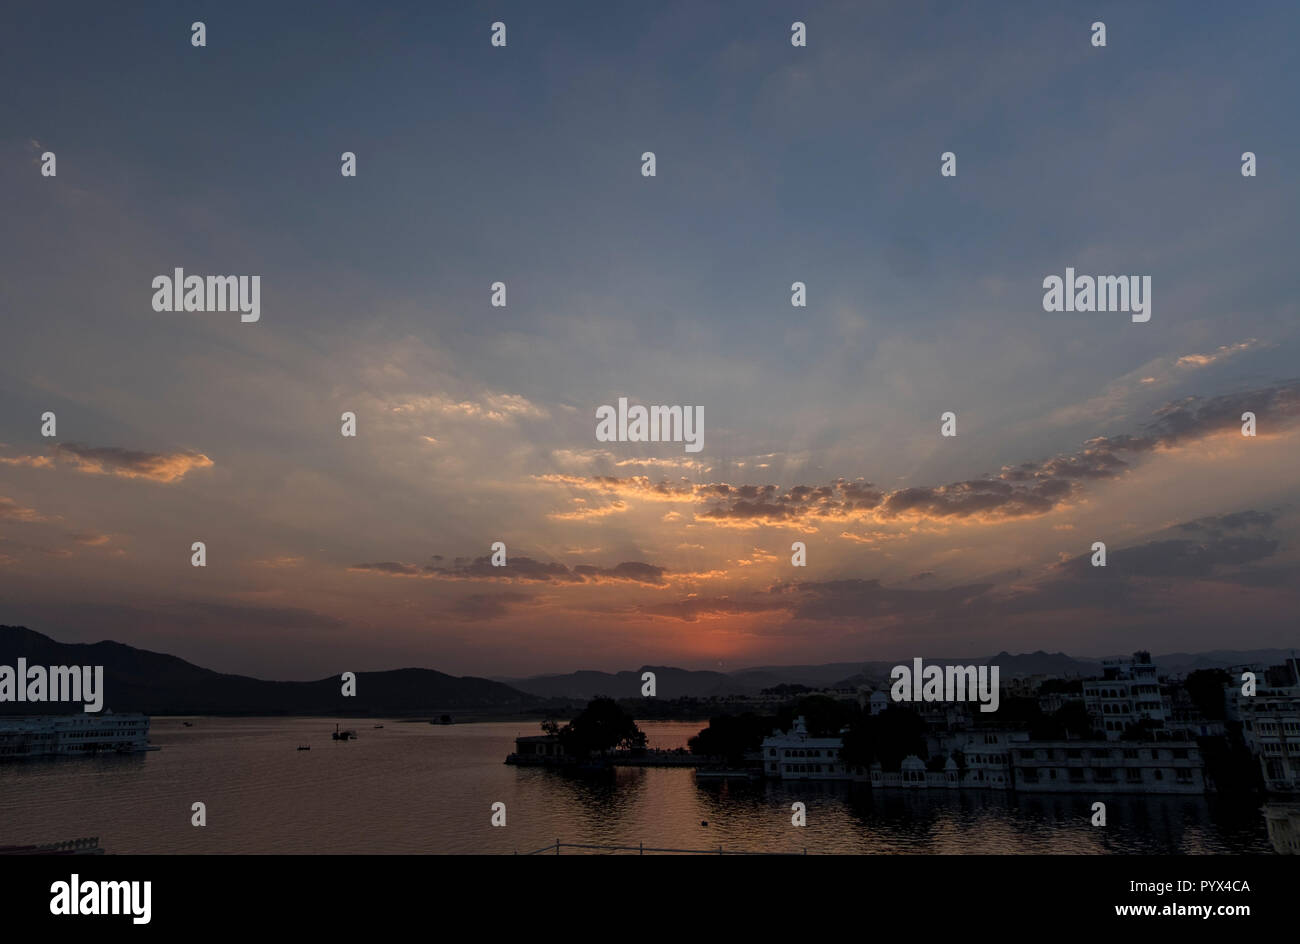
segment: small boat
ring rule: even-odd
[[[183,724],[184,727],[191,727],[193,726],[192,722],[184,721]]]
[[[332,735],[332,739],[338,741],[345,741],[356,738],[356,731],[348,730],[339,731],[339,724],[336,724],[336,730]]]
[[[372,727],[375,729],[380,729],[384,728],[384,724],[377,724]]]
[[[297,747],[297,751],[307,751],[311,749],[309,745],[301,745]]]

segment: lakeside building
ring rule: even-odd
[[[1228,718],[1241,723],[1242,738],[1259,765],[1266,790],[1273,793],[1300,794],[1300,660],[1292,656],[1282,664],[1258,673],[1256,695],[1248,696],[1241,694],[1240,672],[1236,675],[1226,700]]]
[[[0,717],[0,761],[50,756],[83,756],[104,753],[135,753],[159,749],[148,743],[149,716],[133,713],[115,715],[110,710],[99,714],[74,714],[54,716]]]
[[[536,735],[515,737],[515,752],[507,756],[506,763],[522,766],[558,765],[568,763],[573,760],[562,751],[559,735]]]
[[[1059,691],[1045,693],[1038,693],[1037,702],[1042,713],[1046,715],[1052,715],[1064,707],[1067,702],[1080,700],[1082,696]]]
[[[1014,746],[1022,746],[1030,742],[1027,732],[1002,730],[978,730],[956,734],[942,744],[942,751],[949,754],[951,758],[959,754],[964,765],[959,780],[960,786],[996,789],[1010,789],[1013,784],[1011,765],[1011,751]]]
[[[1001,686],[1004,697],[1036,698],[1042,685],[1052,677],[1043,674],[1014,676],[1003,681]]]
[[[996,729],[959,730],[941,738],[929,764],[913,754],[904,759],[898,771],[885,771],[877,761],[866,771],[843,764],[841,737],[810,738],[803,718],[798,718],[790,732],[776,732],[761,742],[765,776],[785,780],[867,780],[873,787],[979,789],[1032,792],[1086,791],[1103,794],[1203,794],[1207,786],[1203,759],[1195,741],[1127,742],[1123,745],[1103,740],[1034,741],[1023,731]]]
[[[1025,741],[1011,749],[1012,789],[1027,792],[1066,792],[1084,790],[1097,793],[1200,794],[1206,791],[1204,763],[1195,742],[1126,742],[1124,747],[1108,741]]]
[[[1083,681],[1083,701],[1096,729],[1104,731],[1107,740],[1119,740],[1128,727],[1144,724],[1154,730],[1163,729],[1169,717],[1168,706],[1160,688],[1156,667],[1147,651],[1137,651],[1130,660],[1108,660],[1103,663],[1103,678]]]
[[[868,773],[862,768],[851,768],[844,764],[841,758],[843,742],[841,737],[814,738],[808,734],[805,718],[801,716],[795,719],[792,729],[788,732],[774,731],[772,735],[763,739],[761,747],[764,774],[769,777],[785,780],[842,780],[865,779]]]
[[[1224,720],[1206,718],[1196,706],[1185,686],[1185,679],[1170,679],[1171,691],[1169,701],[1170,709],[1168,729],[1177,739],[1186,740],[1209,737],[1226,737],[1228,732]]]
[[[1285,855],[1300,855],[1300,804],[1292,803],[1270,803],[1263,807],[1269,838],[1276,852]]]
[[[859,705],[864,711],[868,711],[872,715],[878,715],[888,708],[891,703],[889,696],[884,690],[874,690],[864,686],[859,688],[858,699]]]

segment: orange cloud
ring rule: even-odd
[[[89,474],[108,474],[131,479],[142,479],[163,483],[170,483],[181,479],[191,471],[213,467],[213,461],[204,454],[192,452],[156,453],[128,450],[117,447],[91,447],[73,443],[55,445],[54,456],[61,461],[74,465],[79,471]]]

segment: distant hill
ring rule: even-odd
[[[614,673],[584,670],[560,675],[546,675],[527,678],[502,678],[496,679],[521,691],[548,698],[588,699],[600,695],[622,698],[640,697],[643,671],[655,671],[658,697],[665,698],[753,695],[782,684],[804,685],[813,688],[856,688],[861,685],[878,685],[888,678],[895,661],[843,662],[818,665],[762,666],[725,673],[710,671],[693,671],[661,666],[644,666],[639,670]],[[1041,652],[1016,656],[1004,653],[988,658],[925,658],[928,664],[998,664],[1001,670],[1000,677],[1007,679],[1020,675],[1083,676],[1100,673],[1100,663],[1075,659],[1061,653],[1050,654]]]
[[[1294,650],[1272,649],[1248,650],[1216,650],[1204,653],[1174,653],[1152,657],[1161,675],[1185,675],[1198,669],[1219,668],[1241,665],[1272,666],[1281,664],[1295,652],[1300,651],[1300,644]]]
[[[519,679],[456,677],[429,669],[411,668],[357,674],[357,697],[343,698],[338,676],[309,682],[280,682],[215,672],[174,657],[109,641],[88,644],[64,644],[24,627],[0,626],[0,664],[13,665],[20,656],[35,665],[103,665],[105,669],[105,707],[117,711],[140,711],[152,714],[342,714],[417,715],[462,711],[493,714],[562,706],[550,702],[580,702],[602,695],[617,698],[640,698],[643,671],[656,672],[657,697],[664,699],[753,695],[782,684],[848,689],[886,683],[895,661],[842,662],[817,665],[759,666],[726,673],[655,666],[620,672],[581,671]],[[1039,651],[1015,655],[1003,652],[989,658],[924,658],[930,664],[997,664],[1002,680],[1031,675],[1088,677],[1101,675],[1101,661]],[[1162,675],[1184,674],[1197,669],[1249,664],[1260,666],[1279,664],[1291,653],[1279,649],[1166,654],[1153,658]],[[0,702],[0,714],[56,713],[82,710],[79,704]]]
[[[638,670],[614,673],[586,670],[560,675],[545,675],[521,679],[501,679],[497,680],[516,690],[544,698],[558,698],[576,700],[588,700],[597,696],[607,696],[618,699],[640,697],[643,684],[642,674],[647,671],[655,672],[656,696],[662,698],[707,697],[734,693],[735,686],[730,676],[720,672],[686,670],[664,666],[644,666]]]
[[[546,698],[581,700],[603,695],[619,698],[640,697],[642,671],[656,671],[657,697],[666,698],[753,695],[782,684],[797,684],[815,688],[849,689],[886,684],[891,670],[899,660],[780,666],[760,666],[727,672],[693,671],[661,666],[644,666],[639,670],[611,673],[589,670],[524,678],[501,678],[495,679],[523,692]],[[990,657],[923,657],[926,664],[999,665],[1001,680],[1038,675],[1066,678],[1101,677],[1102,659],[1080,658],[1040,650],[1031,653],[1011,654],[1004,651]],[[1195,669],[1244,664],[1266,665],[1281,664],[1288,651],[1276,649],[1241,651],[1223,650],[1198,654],[1177,653],[1154,658],[1161,675],[1185,674]]]
[[[64,644],[24,627],[0,626],[0,664],[13,666],[21,656],[31,665],[104,665],[104,708],[119,712],[140,711],[152,714],[419,714],[463,710],[498,712],[525,710],[541,704],[544,700],[494,681],[472,677],[455,677],[429,669],[409,668],[379,672],[358,672],[355,697],[343,697],[338,676],[309,682],[280,682],[215,672],[174,657],[109,641],[87,644]],[[0,702],[0,714],[51,714],[82,710],[81,704]]]

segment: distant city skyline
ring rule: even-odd
[[[8,209],[0,284],[0,619],[67,642],[120,641],[224,672],[292,680],[413,665],[490,678],[664,665],[703,669],[1048,651],[1080,656],[1294,647],[1300,599],[1300,320],[1294,287],[1300,133],[1291,93],[1297,65],[1295,5],[1267,2],[1220,10],[1106,2],[1081,11],[757,3],[730,10],[680,3],[582,12],[504,1],[489,8],[229,6],[201,16],[162,5],[0,13],[7,45],[0,189]],[[1150,322],[1112,312],[1044,311],[1044,279],[1068,271],[1150,277]],[[598,409],[620,402],[702,408],[702,447],[598,437]],[[185,274],[258,278],[258,315],[155,309],[154,278]],[[190,46],[189,22],[203,16],[208,46]],[[1107,21],[1108,46],[1090,46],[1091,21]],[[807,48],[788,42],[793,19],[808,24]],[[509,24],[507,47],[488,44],[494,20]],[[1258,177],[1241,176],[1244,151],[1258,155]],[[807,285],[807,308],[791,307],[792,283]],[[957,176],[940,176],[942,153],[956,153]],[[1106,543],[1107,566],[1091,567],[1093,542]],[[57,176],[41,176],[43,153],[57,153]],[[206,544],[206,567],[190,566],[194,541]],[[356,154],[356,177],[340,175],[342,153]],[[643,152],[656,153],[656,177],[641,176]],[[344,412],[355,414],[356,438],[339,435]],[[1257,436],[1242,436],[1242,413],[1257,415]],[[793,542],[806,544],[807,566],[791,565]],[[57,435],[40,435],[45,412],[57,415]]]

